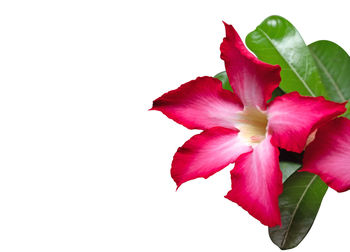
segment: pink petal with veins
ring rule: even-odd
[[[236,161],[235,166],[231,173],[232,188],[225,197],[231,201],[235,202],[246,210],[263,224],[272,227],[277,225],[281,225],[281,220],[278,202],[278,197],[282,192],[283,188],[282,183],[282,174],[279,167],[279,150],[271,144],[269,136],[264,141],[254,147],[254,151],[241,155]]]
[[[345,107],[345,103],[341,104],[325,100],[323,97],[307,97],[299,95],[297,92],[292,92],[276,98],[270,103],[267,111],[268,119],[268,130],[272,137],[272,143],[277,146],[287,150],[300,153],[304,150],[308,137],[312,132],[323,124],[342,114],[346,111]]]
[[[168,117],[190,129],[208,129],[212,127],[219,126],[230,128],[234,128],[233,123],[233,119],[235,114],[243,109],[241,102],[235,97],[233,93],[222,88],[222,83],[217,79],[210,77],[200,77],[182,85],[176,89],[166,93],[154,101],[152,109],[160,111]]]
[[[342,117],[332,121],[320,128],[318,130],[314,141],[309,144],[305,151],[303,163],[303,168],[299,171],[305,171],[319,175],[324,182],[333,189],[339,192],[350,190],[350,120],[346,118]]]
[[[200,134],[194,136],[181,147],[178,150],[174,156],[171,170],[171,174],[178,187],[183,183],[187,181],[201,177],[206,178],[221,170],[231,163],[232,163],[243,153],[251,151],[251,147],[245,144],[237,135],[239,131],[225,128],[217,127],[204,131]]]
[[[224,61],[228,78],[234,92],[241,100],[244,105],[254,107],[258,106],[262,110],[266,110],[266,102],[271,98],[273,90],[277,88],[281,80],[280,74],[281,68],[277,65],[271,65],[258,60],[258,58],[248,51],[238,34],[232,26],[225,23],[226,35],[220,47],[221,51],[221,57]]]

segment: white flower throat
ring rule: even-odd
[[[250,145],[254,146],[256,145],[265,139],[267,131],[267,127],[268,121],[266,113],[262,111],[255,107],[247,107],[242,111],[237,113],[235,118],[236,126],[240,131],[238,135]]]

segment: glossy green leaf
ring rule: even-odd
[[[278,87],[273,91],[272,96],[270,100],[267,102],[271,101],[277,97],[280,96],[284,95],[285,93],[283,90]]]
[[[348,117],[346,118],[350,119],[350,104],[349,101],[346,105],[346,108],[347,110],[343,116]]]
[[[224,72],[221,72],[214,76],[214,78],[215,78],[219,79],[222,83],[223,88],[232,92],[233,91],[230,85],[227,74],[226,75],[226,71],[222,71]]]
[[[282,80],[280,86],[283,91],[287,92],[298,91],[300,94],[310,96],[326,96],[326,91],[323,85],[314,60],[308,48],[300,35],[294,26],[287,20],[279,16],[271,16],[266,19],[252,32],[246,37],[246,43],[249,49],[253,51],[257,57],[261,60],[271,64],[276,64],[280,65],[282,69],[281,74]]]
[[[223,88],[232,92],[233,92],[232,88],[229,82],[228,77],[226,73],[226,70],[215,75],[214,78],[215,78],[219,79],[222,83]],[[269,100],[273,100],[275,97],[280,96],[284,94],[284,93],[279,87],[275,89],[272,94],[272,98]]]
[[[301,164],[288,161],[280,161],[280,168],[282,172],[282,182],[284,183],[294,172],[300,168]]]
[[[296,172],[285,181],[283,192],[279,198],[279,203],[282,219],[282,227],[277,226],[269,229],[269,234],[272,241],[281,249],[289,249],[297,246],[302,241],[309,231],[313,223],[325,194],[328,188],[326,184],[316,175],[305,172]]]
[[[284,183],[296,170],[302,166],[302,164],[303,154],[301,153],[290,152],[283,149],[279,149],[280,152],[279,159],[280,168],[282,172],[282,182]]]
[[[312,43],[308,46],[318,68],[320,75],[328,94],[328,98],[334,101],[338,102],[342,102],[349,101],[350,97],[350,57],[341,47],[334,43],[330,41],[323,40]],[[346,114],[349,116],[349,113]]]

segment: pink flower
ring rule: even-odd
[[[184,182],[201,177],[207,178],[235,161],[235,166],[231,173],[232,188],[225,197],[237,203],[262,223],[269,226],[281,225],[278,197],[282,190],[282,176],[279,166],[279,147],[296,152],[303,152],[307,139],[311,132],[325,122],[331,120],[345,111],[345,105],[327,101],[322,97],[313,98],[300,96],[297,92],[289,93],[277,98],[269,104],[267,102],[271,97],[273,91],[280,83],[280,67],[267,64],[259,60],[249,52],[232,26],[225,24],[226,30],[226,36],[221,45],[221,58],[224,60],[227,74],[234,93],[223,89],[220,81],[211,77],[200,77],[182,85],[178,89],[168,92],[154,101],[152,109],[160,111],[178,123],[190,129],[200,129],[204,132],[194,136],[178,149],[172,163],[171,174],[178,187]]]
[[[318,129],[316,135],[315,140],[308,145],[305,151],[303,163],[303,168],[299,171],[305,171],[317,174],[330,187],[339,192],[343,192],[350,189],[350,120],[344,117],[340,117],[326,124]]]

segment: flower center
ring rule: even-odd
[[[259,143],[264,140],[266,136],[267,126],[268,121],[266,113],[254,107],[246,107],[243,111],[239,112],[236,117],[237,127],[240,131],[238,135],[246,141],[249,145],[253,146]]]

